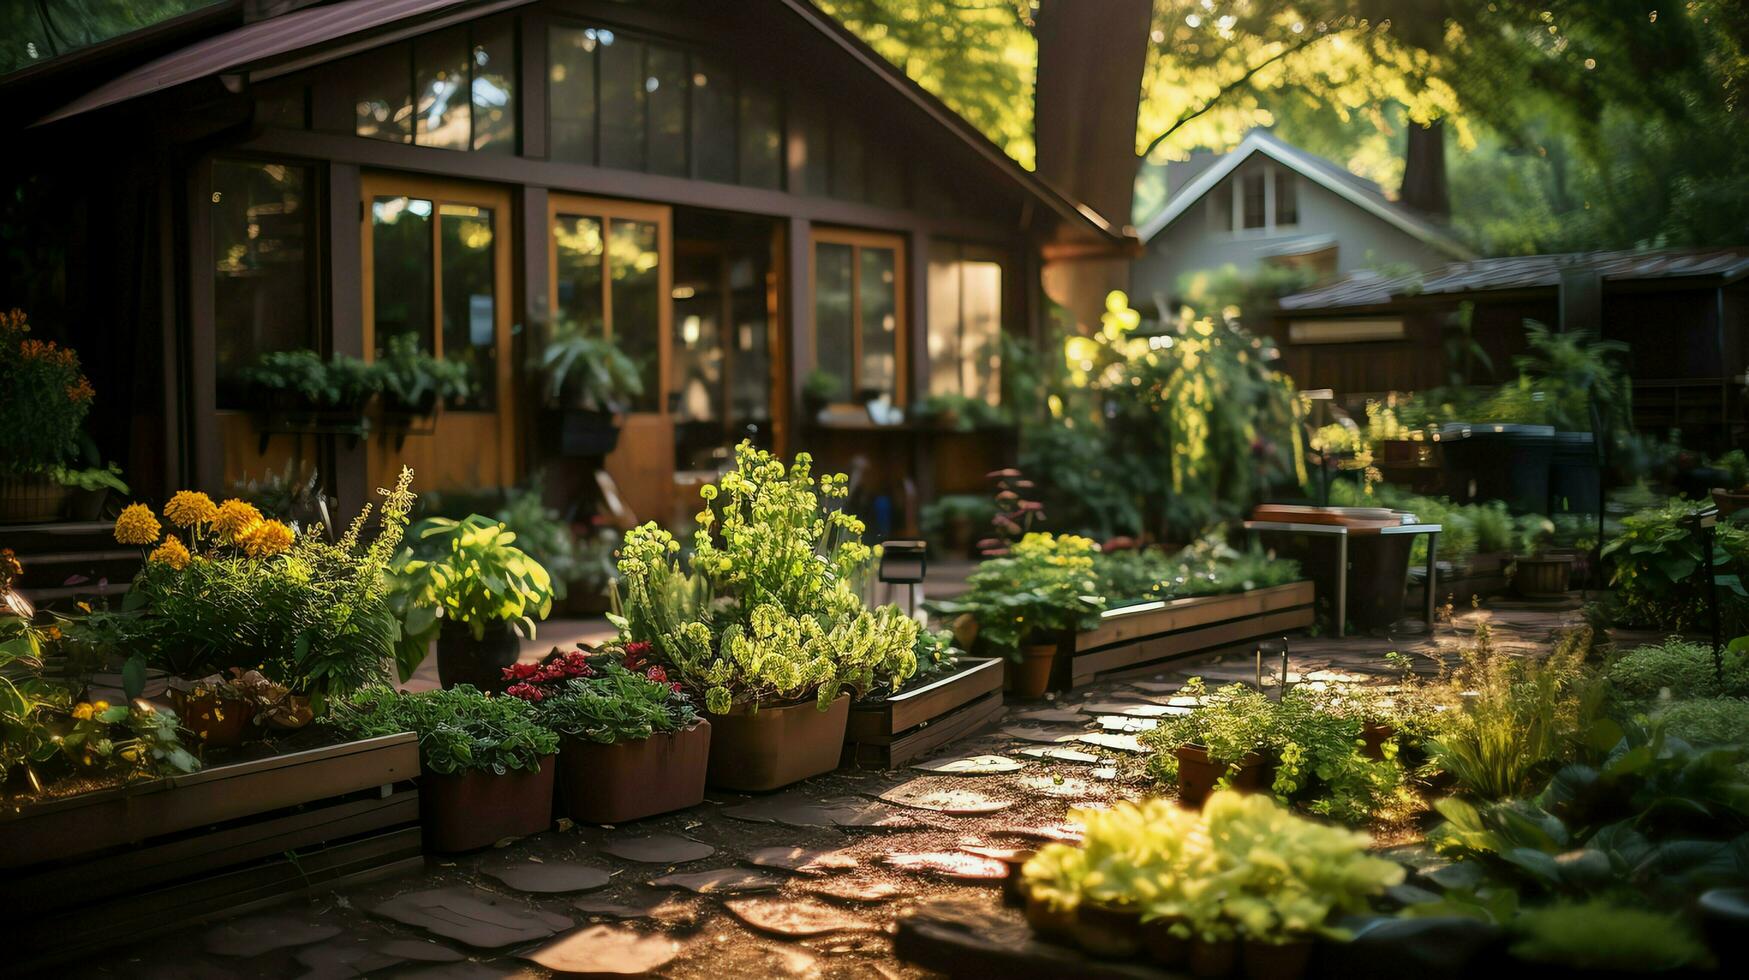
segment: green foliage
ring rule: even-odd
[[[95,395],[74,351],[29,337],[30,328],[24,313],[16,309],[0,315],[0,471],[21,474],[40,472],[73,460],[78,453],[83,422]]]
[[[926,538],[933,542],[945,539],[952,524],[957,521],[969,522],[975,534],[987,526],[996,513],[996,505],[989,497],[975,494],[950,494],[939,497],[921,509],[920,522]]]
[[[1443,529],[1439,541],[1439,558],[1461,566],[1479,554],[1493,554],[1512,551],[1520,542],[1514,519],[1503,501],[1458,505],[1443,497],[1430,497],[1412,494],[1393,484],[1377,483],[1366,489],[1343,480],[1331,485],[1330,502],[1332,506],[1360,506],[1383,507],[1410,512],[1422,521],[1441,524]],[[1425,564],[1427,542],[1423,536],[1416,536],[1411,555],[1411,564]]]
[[[437,358],[421,349],[418,337],[412,334],[399,334],[389,338],[386,350],[376,362],[380,374],[382,390],[389,408],[403,412],[428,413],[438,405],[467,400],[474,390],[468,363]]]
[[[580,540],[567,520],[543,501],[545,478],[541,471],[534,471],[518,486],[474,492],[444,491],[423,495],[423,514],[460,519],[472,513],[488,514],[515,535],[517,547],[549,572],[555,600],[565,599],[574,584],[588,593],[605,596],[615,574],[612,555],[620,536],[613,528],[599,528],[591,536]],[[432,558],[436,552],[428,546],[415,557]]]
[[[813,479],[809,455],[798,454],[792,467],[745,441],[735,449],[735,468],[699,492],[705,503],[685,572],[677,559],[681,544],[653,522],[626,533],[618,566],[627,596],[613,619],[626,641],[651,643],[654,657],[691,691],[703,693],[707,709],[714,714],[812,696],[824,711],[845,688],[861,694],[880,682],[895,689],[916,672],[917,623],[892,606],[867,610],[857,588],[875,554],[861,542],[862,522],[829,502],[846,496],[848,479],[842,474]]]
[[[1726,472],[1726,488],[1734,490],[1749,486],[1749,455],[1740,449],[1733,449],[1714,460],[1712,465]]]
[[[327,722],[354,740],[412,731],[419,737],[422,765],[426,772],[446,775],[471,770],[504,774],[514,771],[534,772],[540,768],[542,757],[555,754],[558,748],[558,734],[539,723],[534,706],[517,698],[485,695],[465,684],[452,689],[409,693],[378,686],[359,691],[337,704]]]
[[[1187,273],[1179,277],[1173,296],[1185,304],[1184,315],[1187,320],[1208,319],[1214,322],[1232,321],[1260,328],[1267,323],[1267,312],[1273,309],[1277,298],[1304,290],[1316,280],[1314,274],[1303,268],[1265,264],[1247,271],[1228,263],[1217,269]],[[1174,311],[1159,311],[1164,314]]]
[[[1749,744],[1749,701],[1737,698],[1719,697],[1676,701],[1660,708],[1653,718],[1669,735],[1694,745],[1705,746],[1732,744]]]
[[[1114,608],[1127,603],[1226,594],[1272,587],[1301,579],[1298,561],[1278,558],[1255,545],[1242,552],[1227,545],[1227,528],[1218,526],[1175,554],[1149,548],[1104,552],[1094,558],[1100,592]]]
[[[1097,625],[1105,606],[1093,568],[1098,546],[1085,537],[1029,532],[1003,556],[987,559],[967,578],[967,590],[955,599],[931,603],[931,610],[945,616],[971,615],[978,625],[977,648],[999,656],[1017,657],[1023,645],[1050,642],[1063,633],[1090,629]]]
[[[553,326],[540,355],[540,366],[544,376],[544,396],[548,404],[558,407],[611,412],[621,410],[626,403],[644,395],[644,385],[638,364],[611,339],[594,335],[578,321],[562,319]]]
[[[50,466],[46,471],[50,478],[65,486],[85,491],[110,490],[120,494],[127,494],[130,488],[122,478],[122,471],[119,465],[111,463],[104,466],[95,466],[80,468],[71,468],[61,465]]]
[[[1529,352],[1513,359],[1522,377],[1530,379],[1543,400],[1546,421],[1560,431],[1591,431],[1590,406],[1594,401],[1605,422],[1605,431],[1632,428],[1631,385],[1623,360],[1629,349],[1625,342],[1600,340],[1583,330],[1554,332],[1538,322],[1525,321]]]
[[[1611,697],[1623,702],[1644,702],[1662,697],[1665,692],[1677,699],[1703,697],[1749,697],[1749,654],[1741,650],[1728,650],[1724,652],[1725,682],[1723,689],[1718,686],[1711,646],[1672,637],[1662,643],[1638,647],[1619,657],[1607,667],[1605,674]]]
[[[1601,551],[1608,569],[1617,619],[1621,624],[1661,629],[1677,633],[1696,631],[1707,623],[1707,584],[1697,581],[1704,560],[1703,537],[1688,520],[1703,506],[1697,502],[1675,499],[1634,513],[1622,519],[1619,532],[1611,535]],[[1720,611],[1724,629],[1732,635],[1749,631],[1749,605],[1739,577],[1749,565],[1749,526],[1721,521],[1714,530],[1713,564],[1717,583],[1729,587],[1720,591]]]
[[[954,430],[962,432],[968,432],[999,427],[1008,424],[1011,420],[1005,409],[984,399],[955,393],[935,393],[913,407],[912,413],[918,420],[950,419]]]
[[[482,639],[489,625],[508,624],[525,638],[535,636],[535,621],[548,616],[554,598],[548,571],[513,544],[518,537],[503,524],[483,515],[473,514],[459,521],[435,516],[421,521],[409,534],[413,544],[396,557],[391,568],[393,606],[403,622],[403,635],[396,651],[403,681],[412,675],[444,618],[467,627],[476,640]]]
[[[630,671],[610,658],[596,658],[592,675],[567,678],[535,702],[537,719],[545,726],[561,734],[605,744],[646,739],[657,733],[675,732],[691,727],[698,718],[689,699],[666,680],[659,667],[648,673]]]
[[[1706,962],[1708,951],[1685,922],[1673,915],[1623,907],[1604,901],[1582,902],[1560,902],[1524,912],[1514,925],[1519,938],[1510,948],[1514,956],[1533,962],[1555,964],[1577,969],[1633,973],[1666,971]]]
[[[805,399],[822,404],[828,404],[839,400],[844,394],[844,386],[839,376],[823,369],[815,368],[805,376],[802,390]]]

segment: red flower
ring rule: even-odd
[[[503,668],[502,675],[505,680],[513,680],[524,681],[536,678],[541,674],[543,669],[540,664],[532,663],[517,663]]]
[[[647,641],[634,641],[625,645],[623,663],[625,668],[632,671],[637,671],[641,669],[646,658],[654,647]]]
[[[678,682],[674,682],[670,684],[670,688],[673,693],[678,694],[682,692],[682,685]]]
[[[540,688],[525,682],[512,685],[506,689],[505,694],[530,702],[538,702],[544,699],[545,694]]]
[[[646,675],[650,681],[665,683],[668,681],[664,668],[660,666],[654,666],[649,669]]]

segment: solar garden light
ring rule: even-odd
[[[1288,685],[1288,656],[1289,646],[1287,637],[1283,636],[1276,640],[1260,640],[1256,648],[1256,680],[1259,693],[1264,689],[1264,660],[1266,652],[1274,654],[1279,646],[1279,670],[1280,690],[1278,698],[1285,695]]]
[[[909,615],[916,616],[920,602],[922,586],[927,571],[927,542],[920,540],[890,540],[883,543],[877,574],[878,580],[883,583],[906,586],[906,599],[903,605]]]
[[[1694,532],[1700,534],[1703,552],[1702,570],[1704,574],[1704,587],[1708,602],[1711,630],[1711,637],[1716,683],[1723,689],[1723,668],[1719,612],[1713,558],[1715,529],[1718,521],[1719,511],[1716,505],[1710,504],[1682,521]]]

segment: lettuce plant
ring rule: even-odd
[[[453,774],[469,770],[486,771],[501,775],[514,771],[538,771],[542,758],[558,751],[558,735],[538,721],[533,704],[517,698],[483,694],[467,684],[450,689],[411,693],[378,687],[357,692],[337,705],[327,722],[356,740],[411,731],[419,737],[422,765],[428,773]]]

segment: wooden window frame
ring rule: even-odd
[[[812,231],[808,254],[809,270],[809,314],[812,369],[818,368],[819,325],[815,312],[818,307],[817,247],[822,244],[846,245],[852,248],[850,294],[851,330],[851,383],[847,401],[837,404],[855,406],[860,404],[854,400],[861,389],[863,362],[860,256],[864,248],[888,249],[894,252],[895,368],[893,399],[896,406],[908,406],[909,326],[908,255],[906,237],[898,234],[851,229],[815,227]]]

